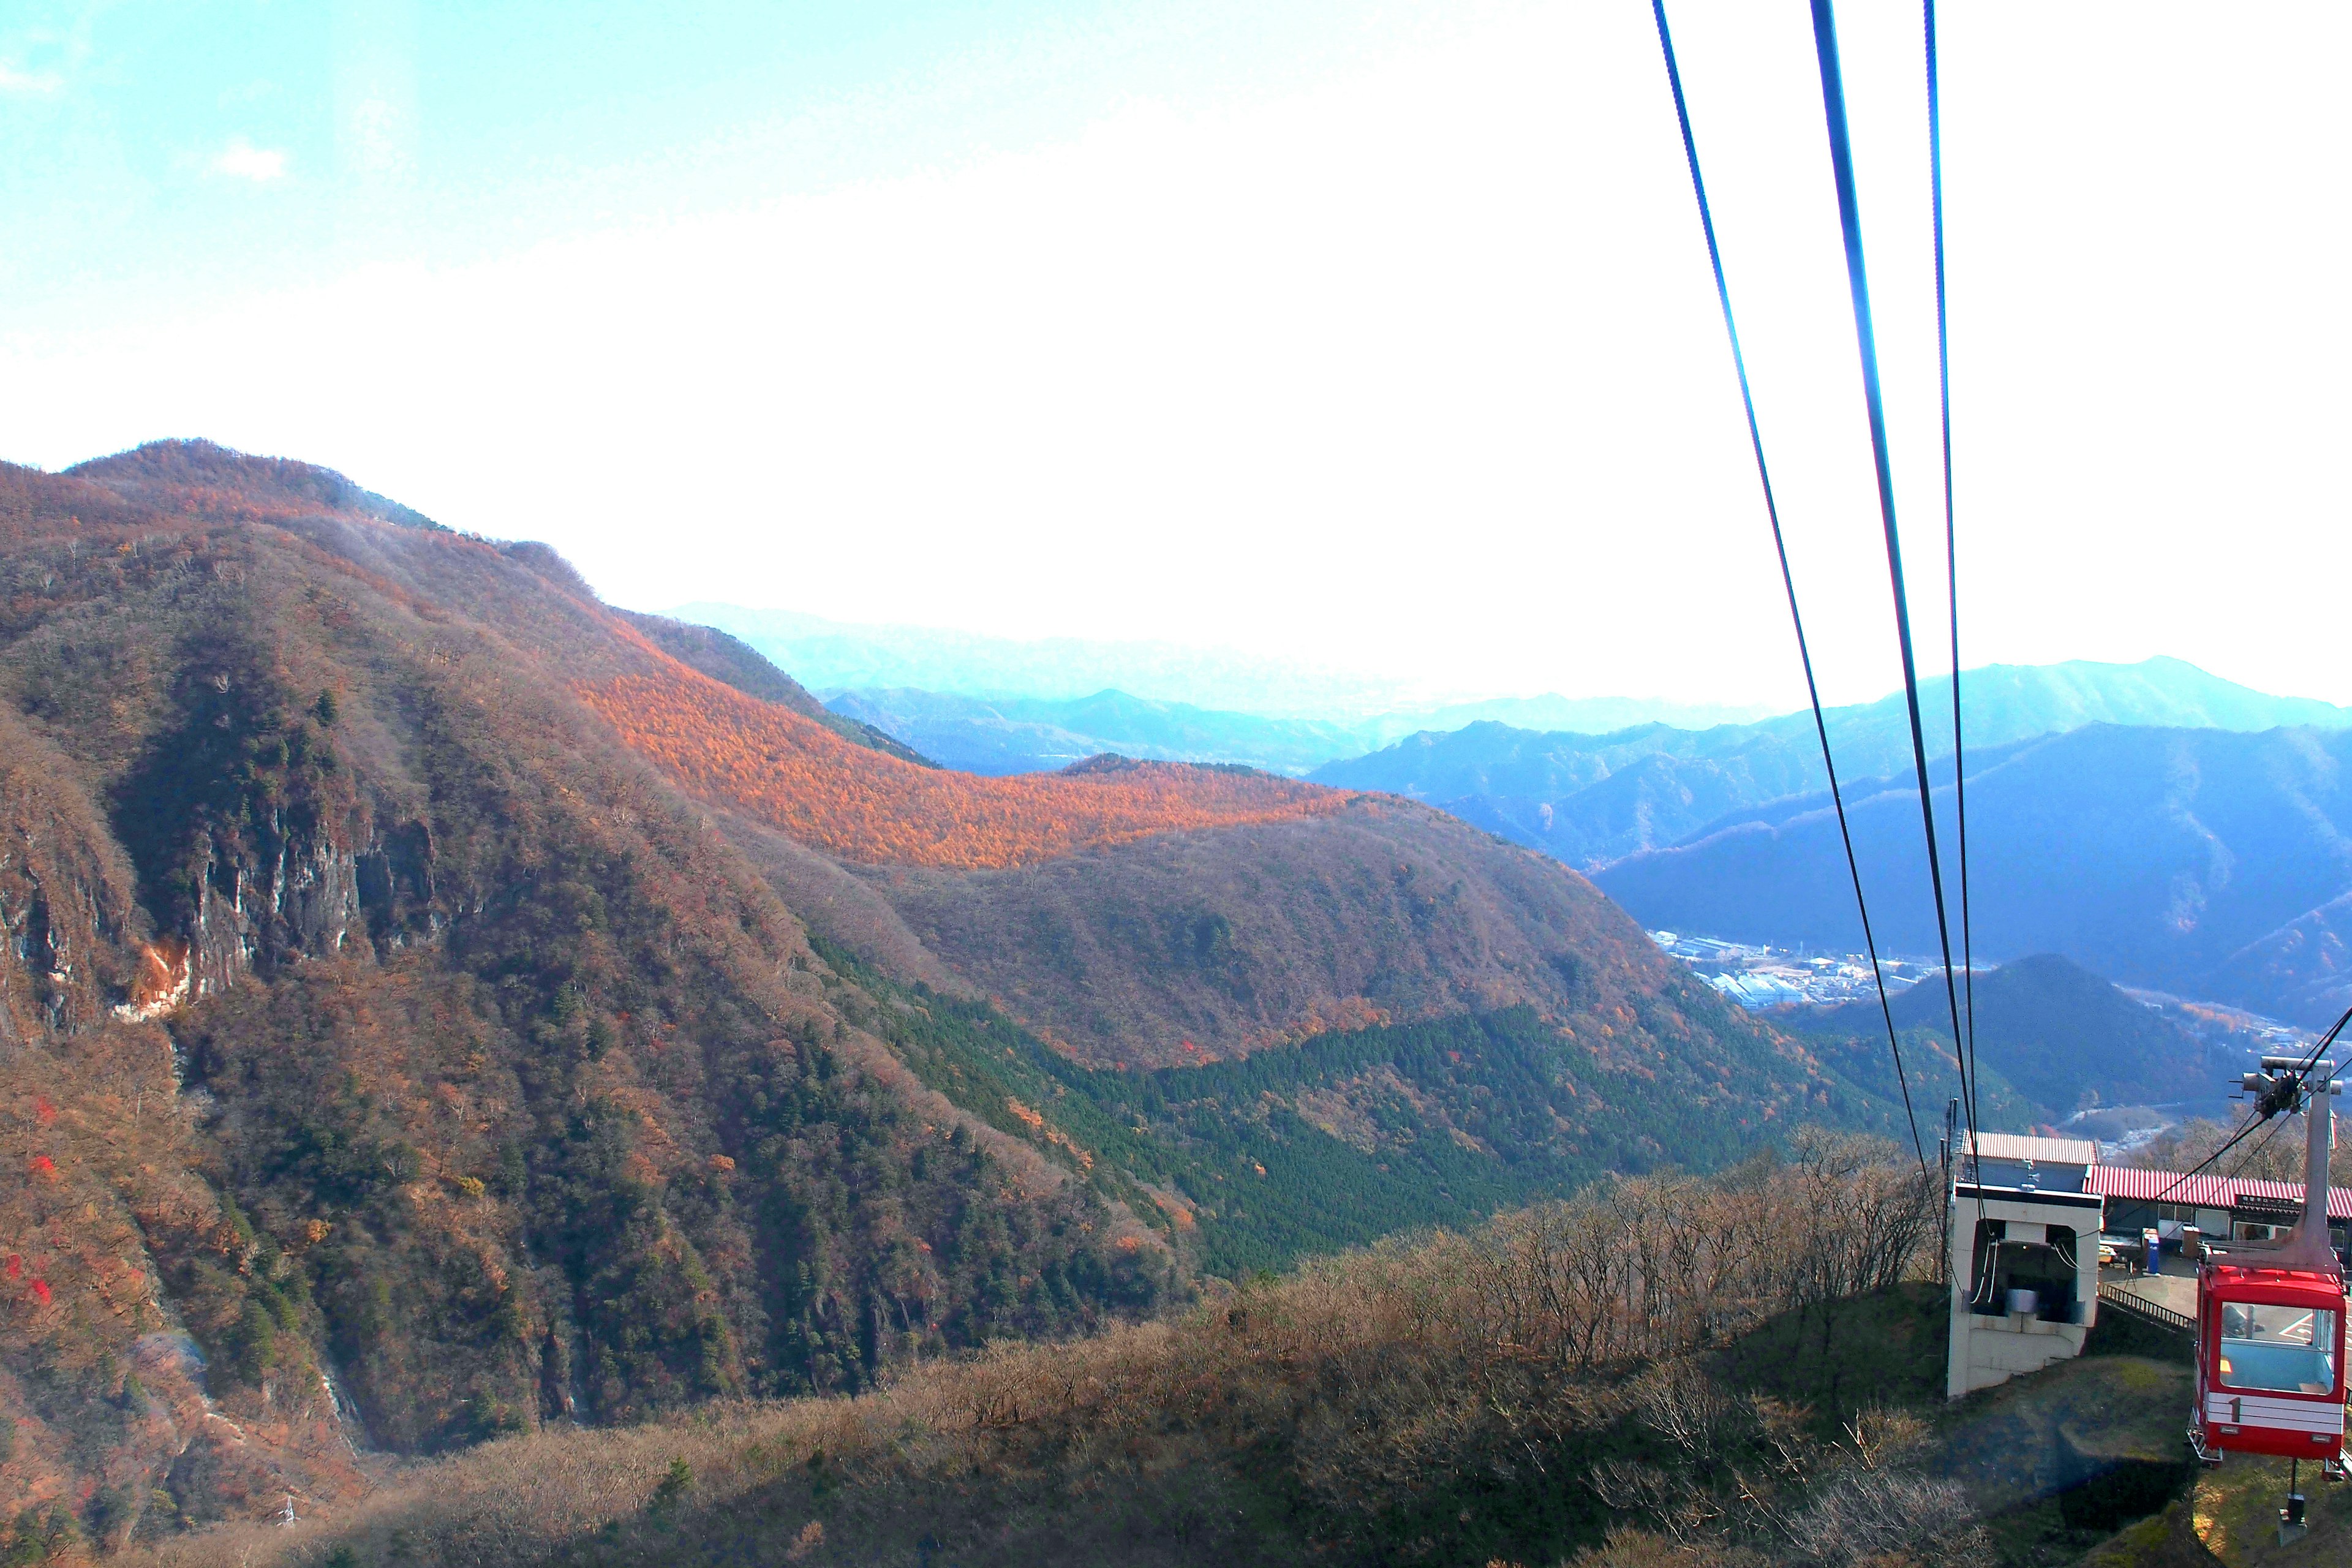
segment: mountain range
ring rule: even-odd
[[[1978,1109],[1985,1126],[1999,1129],[2053,1124],[2088,1106],[2212,1105],[2222,1100],[2224,1077],[2243,1068],[2238,1051],[2210,1045],[2169,1018],[2062,955],[2040,952],[1973,974],[1970,985],[1958,989],[1964,1022],[1975,1043],[1979,1081]],[[1958,1092],[1951,1022],[1952,1002],[1938,973],[1893,997],[1887,1012],[1905,1044],[1915,1105],[1938,1117],[1947,1098]],[[1774,1019],[1868,1081],[1893,1087],[1892,1064],[1885,1047],[1885,1016],[1874,1001],[1822,1008],[1783,1010]]]
[[[1836,888],[1843,858],[1822,859],[1819,844],[1793,845],[1752,868],[1730,864],[1753,844],[1636,865],[1633,858],[1818,808],[1824,781],[1809,713],[1700,728],[1651,721],[1595,732],[1510,722],[1605,707],[1552,699],[1456,706],[1402,739],[1386,736],[1406,713],[1369,720],[1274,719],[1102,690],[1083,697],[977,696],[902,688],[830,691],[834,714],[956,766],[989,773],[1029,773],[1108,752],[1153,759],[1245,763],[1348,789],[1402,795],[1598,875],[1653,922],[1783,944],[1822,942],[1855,951],[1860,932]],[[2026,837],[2037,855],[2058,838],[2097,861],[2092,874],[2044,889],[2027,862],[2012,892],[1990,884],[2013,824],[1977,817],[1980,953],[2000,960],[2053,948],[2123,979],[2322,1024],[2347,999],[2339,899],[2352,893],[2320,841],[2291,847],[2307,872],[2277,897],[2243,889],[2250,867],[2188,870],[2160,836],[2084,837],[2094,824],[2168,781],[2112,771],[2177,765],[2178,754],[2158,744],[2113,750],[2088,739],[2045,758],[2047,789],[2075,766],[2062,793],[2083,819]],[[2108,727],[2137,732],[2209,731],[2202,755],[2262,753],[2261,732],[2293,726],[2332,734],[2352,724],[2352,709],[2253,690],[2175,658],[1979,668],[1964,674],[1972,777],[2016,743]],[[1911,760],[1907,710],[1897,696],[1830,710],[1824,719],[1857,810],[1884,795],[1890,813],[1864,846],[1865,874],[1890,912],[1882,935],[1916,956],[1934,952],[1916,830],[1903,823]],[[2274,790],[2279,773],[2251,762],[2217,767],[2194,809],[2237,822],[2231,850],[2262,855],[2267,813],[2307,813],[2308,783]],[[1931,756],[1949,758],[1949,687],[1931,680],[1921,693]],[[1115,656],[1073,643],[1064,670],[1119,668]],[[924,645],[887,627],[866,632],[913,659]],[[2183,912],[2181,898],[2219,902],[2224,913]],[[2004,783],[1985,809],[2007,812]],[[1037,679],[1000,664],[995,679]]]
[[[1274,717],[1140,698],[1109,688],[1078,698],[985,697],[910,688],[850,688],[827,693],[826,709],[956,769],[992,774],[1052,771],[1104,752],[1150,760],[1242,764],[1299,777],[1335,759],[1352,758],[1413,732],[1505,721],[1551,724],[1626,722],[1678,706],[1624,699],[1504,698],[1350,721]],[[702,626],[705,636],[726,636]]]
[[[1717,875],[1727,844],[1697,859],[1605,869],[1649,851],[1688,846],[1746,823],[1816,809],[1824,781],[1809,714],[1696,728],[1649,721],[1597,733],[1505,721],[1601,710],[1604,700],[1503,700],[1432,713],[1429,726],[1355,757],[1315,758],[1376,742],[1407,714],[1361,721],[1269,718],[1101,692],[1080,698],[986,698],[904,689],[833,691],[827,703],[836,716],[977,773],[1024,773],[1108,751],[1157,759],[1243,763],[1342,787],[1405,795],[1597,874],[1658,922],[1779,943],[1861,944],[1833,888],[1840,863],[1801,849],[1745,879]],[[2333,859],[2295,848],[2309,874],[2281,898],[2210,889],[2155,837],[2100,839],[2097,873],[2043,897],[2027,865],[2014,896],[1984,887],[1983,954],[2011,959],[2050,946],[2125,979],[2322,1025],[2351,996],[2340,925],[2352,883],[2334,880]],[[2011,743],[2107,726],[2139,731],[2193,730],[2249,736],[2286,726],[2336,732],[2352,723],[2352,709],[2256,691],[2172,658],[2124,665],[2080,661],[2044,667],[1989,666],[1964,674],[1972,774]],[[1907,710],[1898,696],[1829,710],[1824,720],[1856,805],[1892,795],[1885,844],[1866,847],[1864,865],[1891,911],[1885,935],[1916,955],[1934,952],[1932,928],[1922,924],[1920,841],[1900,820],[1910,763]],[[2277,773],[2252,764],[2220,769],[2197,807],[2242,823],[2233,843],[2257,851],[2267,812],[2305,812],[2305,789],[2271,790]],[[2077,810],[2090,817],[2166,782],[2097,772],[2068,783]],[[2118,758],[2088,740],[2044,762],[2051,770],[2174,766],[2174,753],[2147,745]],[[2178,940],[2180,889],[2192,884],[2234,911],[2190,943]],[[1932,757],[1949,756],[1949,688],[1931,681],[1921,695]],[[1664,890],[1683,863],[1706,889]],[[2208,737],[2207,748],[2252,755],[2263,745]],[[2071,826],[2031,841],[2084,843]],[[1740,887],[1737,919],[1720,910],[1730,885]],[[1977,823],[1979,847],[1991,854],[1992,823]],[[2010,910],[2030,907],[2048,917],[2011,923]],[[2213,874],[2224,884],[2245,875],[2225,865]],[[2212,939],[2230,944],[2226,959],[2204,951]]]
[[[1590,870],[1639,851],[1676,844],[1733,811],[1827,789],[1812,718],[1803,712],[1696,731],[1654,723],[1601,735],[1529,731],[1494,722],[1417,734],[1370,755],[1325,764],[1308,776],[1343,787],[1383,790],[1437,804],[1473,822]],[[2043,667],[1993,666],[1964,672],[1961,690],[1970,750],[2075,730],[2095,723],[2255,731],[2284,725],[2352,726],[2352,710],[2310,699],[2273,697],[2211,675],[2179,659],[2158,658],[2130,665],[2073,662]],[[1870,703],[1829,709],[1823,716],[1843,780],[1858,781],[1912,768],[1907,708],[1900,693]],[[1932,758],[1952,752],[1949,686],[1931,681],[1922,690],[1923,727]]]
[[[870,1388],[912,1360],[1135,1319],[1226,1277],[1417,1224],[1451,1225],[1616,1171],[1719,1164],[1805,1121],[1888,1131],[1890,1101],[1705,988],[1578,873],[1416,802],[1238,769],[1099,757],[1054,773],[990,778],[944,768],[840,714],[731,636],[607,607],[552,550],[457,533],[323,468],[168,441],[54,474],[0,465],[0,1161],[22,1174],[0,1192],[0,1514],[109,1543],[352,1491],[362,1451],[430,1452],[556,1421],[616,1423],[746,1394]]]
[[[172,441],[51,474],[0,465],[0,1162],[21,1173],[0,1196],[0,1510],[18,1538],[114,1544],[357,1491],[371,1452],[430,1453],[556,1422],[619,1424],[748,1394],[873,1389],[915,1361],[1139,1320],[1225,1280],[1415,1226],[1450,1227],[1616,1173],[1722,1165],[1809,1123],[1899,1134],[1904,1117],[1884,1048],[1856,1019],[1770,1021],[1730,1007],[1578,871],[1415,799],[1241,767],[1097,755],[1051,773],[966,773],[814,698],[808,685],[725,629],[613,610],[546,546],[458,534],[325,469]],[[2119,977],[2326,990],[2347,732],[2090,727],[1972,752],[1984,872],[1982,953],[2062,952]],[[2112,988],[2036,958],[1985,978],[1988,1119],[2016,1126],[2179,1077],[2181,1042],[2114,1012]],[[1836,923],[1816,805],[1801,796],[1723,815],[1679,848],[1636,853],[1601,874],[1655,924]],[[1857,790],[1857,823],[1900,877],[1900,774]],[[1920,1097],[1937,1093],[1952,1051],[1904,999]]]
[[[1375,743],[1376,731],[1327,721],[1274,718],[1141,699],[1110,689],[1079,698],[984,698],[906,688],[835,690],[824,704],[835,715],[873,729],[948,766],[991,775],[1053,771],[1108,752],[1142,760],[1242,764],[1297,777],[1335,756],[1354,754]]]
[[[2098,725],[1970,752],[1968,777],[1970,923],[1976,956],[1995,961],[2056,952],[2122,984],[2234,1004],[2308,1026],[2325,1026],[2352,1000],[2344,940],[2352,897],[2352,797],[2345,784],[2352,731],[2306,727],[2242,732]],[[1652,926],[1858,952],[1861,939],[1837,825],[1826,796],[1813,794],[1726,814],[1671,847],[1634,854],[1597,873],[1601,886]],[[1915,783],[1901,773],[1852,782],[1847,813],[1882,948],[1932,954],[1938,947]],[[1949,760],[1945,761],[1934,796],[1945,824],[1948,884],[1957,889]]]

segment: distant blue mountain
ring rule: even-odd
[[[2352,731],[2300,726],[2254,732],[2097,725],[1970,752],[1968,783],[1971,923],[1977,959],[1998,961],[2054,952],[2122,984],[2234,1004],[2308,1026],[2328,1023],[2352,998]],[[1837,826],[1825,795],[1809,795],[1725,814],[1675,846],[1637,853],[1598,872],[1595,880],[1648,927],[1857,952],[1862,942]],[[1917,956],[1938,951],[1916,787],[1907,772],[1852,782],[1847,811],[1881,948]],[[1949,759],[1935,771],[1948,886],[1957,892]]]
[[[1356,757],[1387,742],[1412,724],[1494,710],[1553,712],[1587,710],[1605,714],[1643,706],[1629,700],[1503,699],[1423,714],[1394,715],[1353,723],[1276,718],[1143,699],[1112,689],[1075,699],[980,697],[907,688],[836,689],[824,701],[834,715],[879,731],[948,766],[989,774],[1046,771],[1105,752],[1150,760],[1242,763],[1297,776],[1339,758]],[[1464,719],[1464,724],[1497,729],[1492,721]]]
[[[1409,711],[1376,710],[1397,689],[1158,645],[1013,641],[699,605],[688,613],[729,629],[820,689],[831,713],[949,766],[992,774],[1050,769],[1095,754],[1244,763],[1345,787],[1408,795],[1585,868],[1648,925],[1852,950],[1860,943],[1810,713],[1705,725],[1648,720],[1660,706],[1628,700],[1506,699]],[[1977,955],[1997,961],[2053,952],[2126,983],[2224,1000],[2296,1020],[2323,1021],[2352,997],[2352,818],[2335,780],[2352,759],[2352,710],[2257,691],[2168,658],[2128,665],[1994,666],[1966,672]],[[1826,715],[1885,945],[1915,956],[1933,952],[1905,702],[1893,696]],[[1924,692],[1927,731],[1949,816],[1949,688],[1932,681]],[[1508,718],[1609,726],[1591,731],[1515,726]],[[1272,715],[1241,702],[1306,707]]]
[[[1679,842],[1725,814],[1827,787],[1811,713],[1696,731],[1653,723],[1606,734],[1537,733],[1494,722],[1417,734],[1367,756],[1328,763],[1309,775],[1320,783],[1410,795],[1585,868]],[[2352,710],[2310,699],[2275,697],[2228,681],[2177,659],[2160,658],[2131,665],[2077,662],[2046,667],[1991,666],[1963,674],[1963,697],[1969,747],[1986,747],[2098,723],[2255,731],[2281,725],[2352,726]],[[1855,779],[1899,773],[1913,766],[1906,705],[1899,693],[1872,703],[1833,709],[1824,715],[1842,776]],[[1930,755],[1950,754],[1949,687],[1933,682],[1922,693]]]
[[[2241,1067],[2236,1052],[2210,1047],[2158,1011],[2060,954],[2040,952],[1975,974],[1971,993],[1977,1061],[1989,1087],[1995,1079],[2019,1100],[2002,1115],[1979,1102],[1993,1125],[2058,1121],[2087,1104],[2148,1105],[2217,1101],[2224,1073]],[[1952,1064],[1949,1000],[1939,975],[1893,998],[1892,1023],[1923,1049],[1906,1048],[1916,1102],[1937,1106],[1958,1088]],[[1776,1022],[1812,1039],[1869,1086],[1898,1093],[1886,1056],[1883,1016],[1875,1001],[1778,1016]],[[1850,1048],[1832,1052],[1825,1043],[1840,1039]]]

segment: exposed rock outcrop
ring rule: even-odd
[[[127,983],[126,946],[142,930],[129,866],[73,787],[69,763],[13,713],[0,707],[0,1044],[20,1044],[43,1036],[80,1030],[106,1017]]]

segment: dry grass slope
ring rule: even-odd
[[[1918,1471],[1920,1426],[1885,1408],[1888,1389],[1856,1379],[1840,1409],[1807,1412],[1742,1379],[1720,1352],[1766,1325],[1801,1315],[1776,1365],[1848,1358],[1833,1304],[1862,1292],[1894,1293],[1934,1234],[1934,1193],[1885,1145],[1813,1139],[1787,1165],[1753,1165],[1717,1181],[1652,1180],[1507,1215],[1483,1227],[1330,1259],[1230,1294],[1191,1314],[1057,1347],[997,1345],[977,1358],[929,1365],[861,1398],[734,1406],[687,1422],[609,1433],[548,1432],[419,1468],[360,1506],[296,1530],[219,1531],[163,1548],[156,1568],[353,1563],[553,1563],[1202,1564],[1542,1561],[1612,1536],[1622,1562],[1634,1519],[1664,1520],[1675,1561],[1844,1563],[1896,1549],[1923,1565],[1974,1538],[1968,1510],[1950,1486]]]

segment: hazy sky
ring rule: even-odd
[[[457,527],[552,541],[614,600],[648,608],[700,597],[1006,634],[1170,638],[1426,677],[1465,689],[1794,702],[1795,664],[1647,8],[1640,0],[749,4],[16,4],[0,13],[0,456],[52,468],[166,435],[321,461]],[[2336,601],[2352,561],[2343,495],[2346,7],[1969,2],[1947,7],[1945,73],[1965,661],[2181,656],[2261,687],[2352,700]],[[1792,0],[1687,0],[1671,8],[1829,696],[1862,699],[1894,685],[1895,656],[1805,7]],[[1918,10],[1851,0],[1841,10],[1923,657],[1941,665],[1941,555]]]

